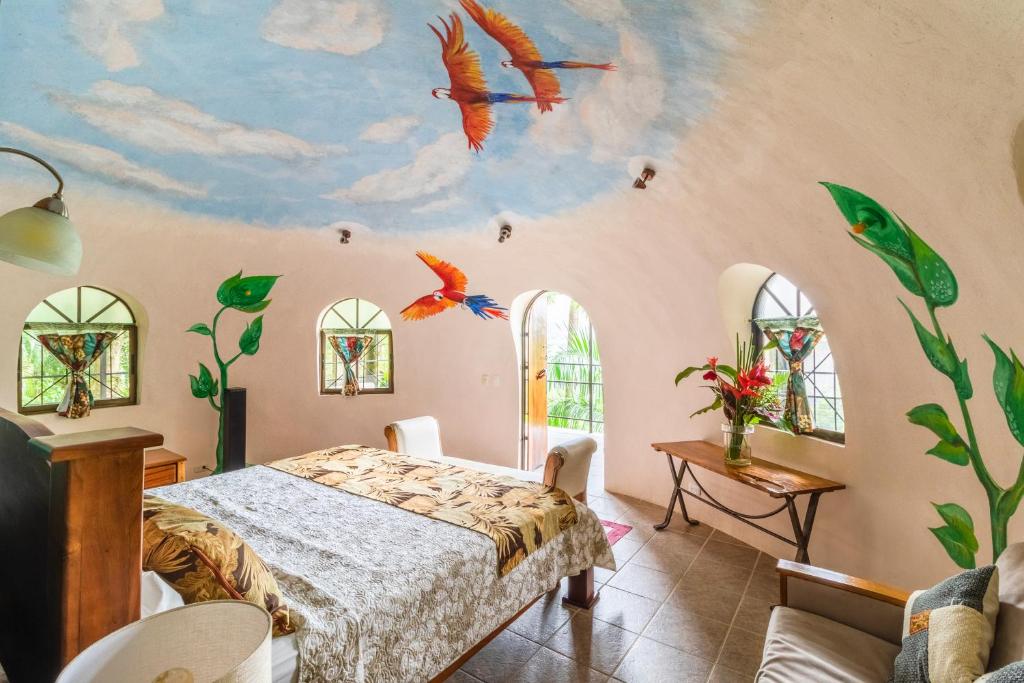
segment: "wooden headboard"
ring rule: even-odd
[[[127,428],[54,435],[43,424],[0,408],[0,662],[12,683],[52,682],[64,665],[83,649],[105,635],[139,618],[141,569],[141,531],[144,449],[163,444],[163,436],[135,428]]]

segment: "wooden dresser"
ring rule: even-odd
[[[145,470],[144,485],[146,489],[178,483],[185,481],[185,464],[187,459],[183,456],[163,448],[146,450],[145,455]]]

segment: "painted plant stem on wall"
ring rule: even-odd
[[[990,512],[993,562],[1007,546],[1007,528],[1024,495],[1024,456],[1015,482],[1006,488],[996,482],[986,466],[975,431],[968,404],[974,393],[966,360],[960,357],[951,338],[944,333],[936,312],[938,308],[951,306],[958,298],[957,280],[946,262],[905,223],[874,200],[852,189],[829,183],[822,183],[830,192],[838,207],[852,227],[851,237],[861,246],[878,256],[892,269],[903,286],[912,294],[923,300],[931,326],[930,330],[915,315],[907,304],[900,300],[910,318],[925,355],[934,368],[950,379],[960,408],[964,430],[963,437],[942,406],[932,403],[917,406],[907,413],[908,421],[931,430],[941,440],[927,453],[955,465],[972,468],[987,497]],[[995,355],[993,387],[998,402],[1004,412],[1010,432],[1017,442],[1024,446],[1024,366],[1011,348],[1008,353],[986,335],[982,335]],[[933,504],[945,525],[930,529],[954,561],[963,568],[974,568],[979,547],[973,520],[965,508],[955,503]]]
[[[224,464],[225,398],[228,386],[228,368],[243,356],[252,356],[258,352],[262,333],[263,316],[259,315],[248,324],[238,340],[239,352],[227,359],[222,355],[217,336],[218,325],[223,314],[230,309],[250,314],[261,313],[272,303],[267,297],[280,276],[257,276],[243,277],[241,272],[224,281],[217,290],[216,299],[222,306],[213,317],[212,324],[198,323],[190,327],[187,331],[210,337],[215,362],[219,372],[219,378],[215,378],[207,366],[200,362],[198,376],[190,375],[191,391],[194,397],[208,400],[212,408],[218,412],[219,418],[215,473],[222,473]]]

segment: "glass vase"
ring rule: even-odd
[[[723,423],[721,427],[726,465],[740,467],[751,465],[750,457],[751,453],[750,437],[754,432],[754,426],[744,424],[736,425],[729,423]]]

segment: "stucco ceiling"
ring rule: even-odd
[[[490,105],[494,127],[476,152],[469,146],[458,104],[431,96],[433,88],[451,88],[435,26],[443,36],[453,13],[462,20],[469,49],[478,53],[488,92],[535,95],[523,70],[501,66],[510,54],[455,0],[196,0],[38,0],[0,5],[0,82],[6,95],[0,102],[0,143],[31,149],[66,170],[70,183],[93,184],[204,216],[272,226],[324,226],[353,223],[379,231],[482,227],[500,211],[541,217],[570,209],[605,193],[629,191],[629,159],[670,156],[679,138],[712,111],[718,91],[715,81],[735,42],[757,15],[749,0],[706,2],[594,0],[489,1],[484,7],[502,12],[525,32],[545,61],[612,62],[618,69],[559,68],[548,71],[560,81],[562,101],[543,114],[536,103],[496,102]],[[5,166],[0,174],[23,173]]]

